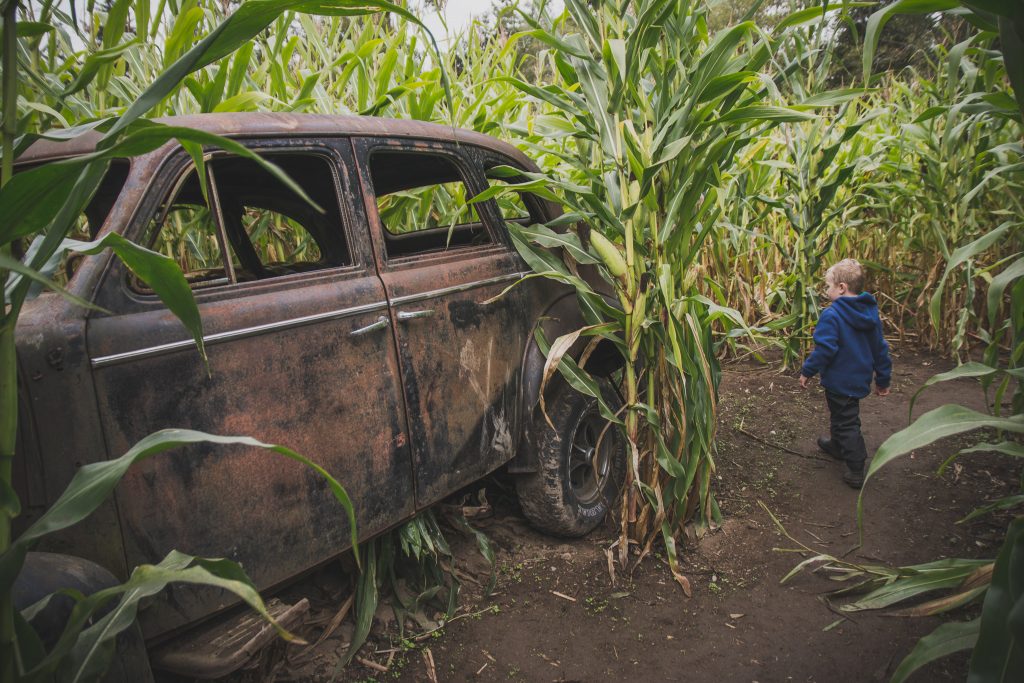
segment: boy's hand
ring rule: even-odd
[[[802,388],[806,388],[807,387],[808,377],[805,376],[801,374],[799,377],[799,383]]]
[[[890,393],[890,387],[881,388],[876,386],[876,394],[881,397],[888,396]]]

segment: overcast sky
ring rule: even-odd
[[[489,0],[448,0],[444,10],[444,16],[448,27],[447,34],[442,26],[442,19],[434,9],[425,9],[420,15],[426,25],[441,44],[447,43],[446,35],[455,35],[463,31],[471,22],[473,18],[479,18],[487,14],[492,5]],[[562,0],[555,0],[549,3],[550,12],[553,14],[562,10],[563,4]]]

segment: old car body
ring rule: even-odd
[[[55,500],[79,466],[118,456],[145,435],[164,427],[181,427],[284,444],[318,462],[344,484],[354,501],[360,539],[369,539],[505,463],[517,473],[535,470],[530,436],[544,359],[532,336],[539,324],[550,339],[581,324],[571,290],[543,278],[528,279],[497,297],[528,270],[509,239],[504,221],[546,222],[559,210],[533,196],[523,196],[513,217],[493,200],[479,203],[458,223],[435,225],[441,207],[487,189],[486,169],[499,164],[534,171],[537,167],[516,148],[484,135],[418,122],[349,117],[273,114],[227,114],[175,118],[171,123],[229,136],[278,165],[305,189],[322,213],[249,161],[208,149],[209,198],[203,198],[191,158],[177,143],[113,166],[92,207],[90,237],[113,231],[179,258],[202,316],[208,367],[187,332],[156,295],[108,253],[83,258],[69,279],[67,289],[97,305],[92,311],[54,295],[40,295],[23,311],[17,331],[21,407],[15,481],[24,504],[23,526]],[[272,588],[336,556],[350,545],[347,518],[317,474],[258,450],[196,446],[146,461],[130,471],[111,500],[86,523],[52,541],[50,549],[92,560],[123,578],[133,565],[156,562],[171,549],[238,560],[261,589]],[[140,616],[146,639],[156,640],[232,604],[221,592],[172,589],[167,599]],[[70,142],[39,142],[18,161],[29,165],[89,152],[96,140],[86,135]],[[305,252],[274,240],[273,229],[285,223],[302,227]],[[404,219],[417,225],[387,225]]]

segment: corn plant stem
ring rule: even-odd
[[[16,438],[17,416],[17,387],[14,331],[16,315],[7,313],[6,295],[0,317],[0,483],[6,492],[12,490],[12,468]],[[2,160],[0,168],[0,188],[13,177],[13,156],[17,111],[17,44],[16,25],[18,6],[17,0],[9,0],[3,7],[3,35],[2,71],[3,115],[2,126]],[[0,593],[0,682],[7,683],[14,680],[15,672],[14,643],[14,617],[12,596],[7,590]],[[11,546],[11,518],[7,509],[0,512],[0,554]],[[0,282],[6,291],[8,272],[0,269]],[[3,244],[0,249],[5,256],[11,253],[11,244]]]

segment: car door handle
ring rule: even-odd
[[[399,321],[405,321],[420,318],[426,318],[434,315],[434,309],[426,309],[418,311],[399,312],[397,316]]]
[[[350,332],[350,336],[356,336],[382,329],[388,326],[389,322],[389,318],[386,316],[381,316],[373,323],[361,328],[359,328]]]

